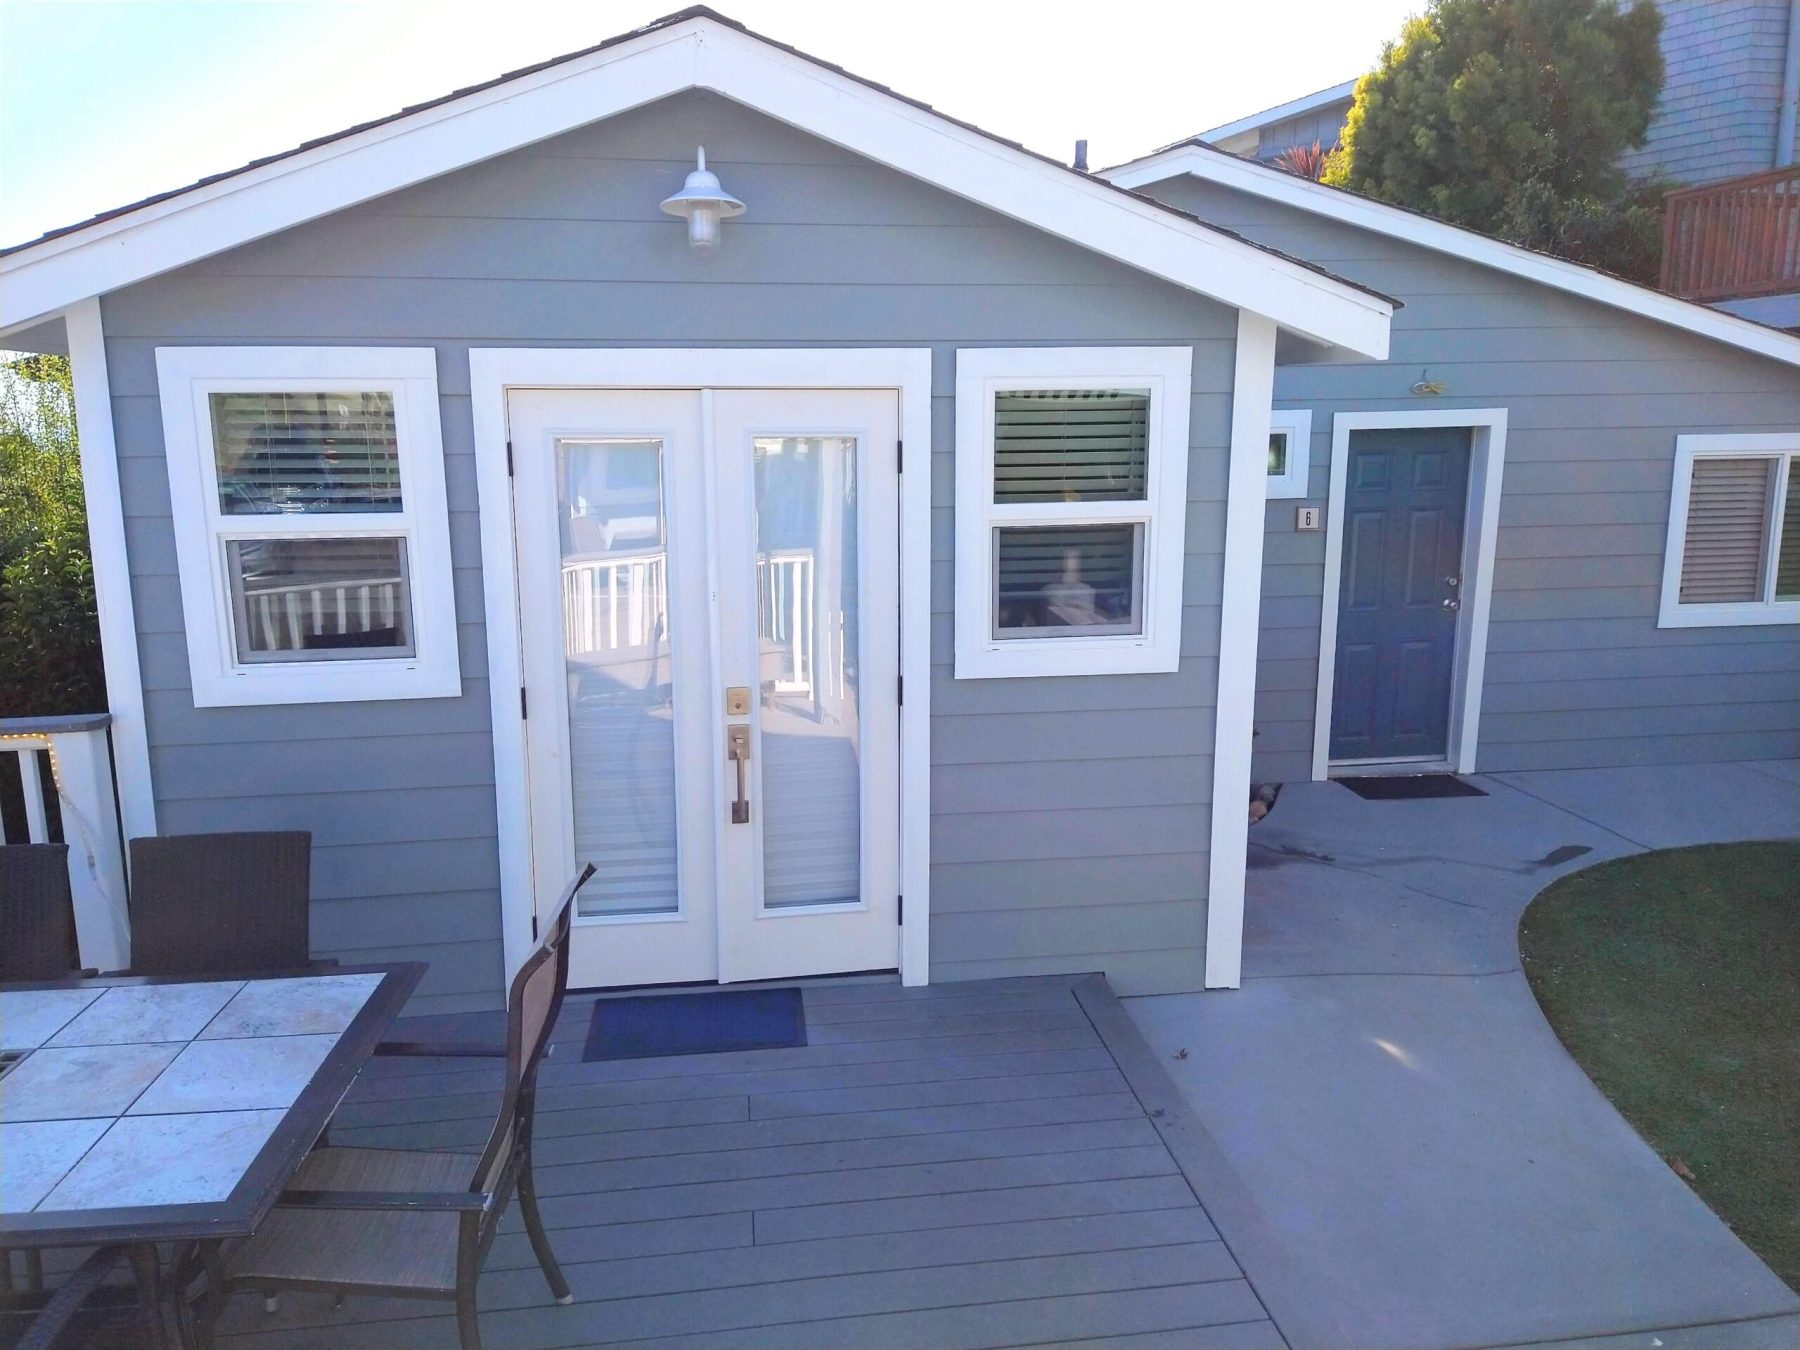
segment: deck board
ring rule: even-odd
[[[577,1302],[561,1308],[551,1302],[515,1211],[506,1216],[482,1277],[483,1333],[490,1350],[556,1350],[578,1346],[757,1347],[771,1350],[1068,1345],[1266,1350],[1284,1343],[1074,994],[1075,977],[1027,977],[915,989],[865,980],[807,986],[808,1046],[725,1055],[582,1063],[593,998],[569,998],[541,1078],[536,1165],[544,1215]],[[477,1150],[491,1125],[501,1083],[495,1067],[463,1061],[379,1060],[370,1065],[333,1122],[333,1143]],[[405,1300],[352,1298],[339,1310],[324,1296],[288,1293],[272,1316],[250,1297],[232,1302],[219,1341],[234,1350],[452,1348],[458,1341],[447,1307]],[[493,1016],[454,1014],[402,1028],[407,1036],[495,1036]]]

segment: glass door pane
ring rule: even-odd
[[[679,909],[674,680],[669,614],[666,516],[663,497],[663,442],[647,438],[560,442],[556,465],[561,564],[562,633],[567,684],[568,749],[576,860],[598,868],[576,902],[580,916],[670,913]]]
[[[763,904],[770,909],[859,902],[861,885],[861,753],[858,709],[859,639],[856,438],[847,436],[760,436],[753,439],[753,486],[756,524],[757,678],[760,690]]]

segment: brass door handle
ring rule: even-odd
[[[736,764],[736,796],[731,806],[730,821],[735,824],[749,823],[750,811],[747,788],[747,766],[751,756],[751,728],[746,724],[732,724],[727,726],[727,760]]]

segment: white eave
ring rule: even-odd
[[[1101,177],[1133,190],[1187,175],[1504,272],[1791,365],[1800,365],[1800,337],[1644,287],[1587,267],[1511,244],[1351,192],[1327,186],[1191,141],[1100,172]]]
[[[1381,295],[1052,162],[753,34],[708,11],[686,11],[636,34],[149,202],[0,256],[0,332],[59,312],[71,305],[365,201],[693,88],[708,90],[1018,221],[1220,302],[1266,316],[1291,333],[1377,360],[1386,357],[1393,303]]]

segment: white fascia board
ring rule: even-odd
[[[1238,308],[1271,317],[1281,326],[1374,359],[1385,359],[1393,306],[1375,295],[1168,210],[1155,202],[1124,196],[1102,182],[1090,181],[907,102],[870,90],[859,82],[737,32],[716,29],[705,33],[698,68],[699,82],[731,99],[1011,218]]]
[[[1488,267],[1792,365],[1800,365],[1800,338],[1571,263],[1343,190],[1323,186],[1278,170],[1201,146],[1183,144],[1099,173],[1117,185],[1135,189],[1188,175]]]
[[[98,295],[233,247],[651,102],[692,84],[696,27],[689,23],[544,69],[189,190],[0,258],[0,327],[62,309],[75,300]]]
[[[744,33],[698,18],[500,84],[185,192],[0,259],[0,327],[24,321],[272,233],[691,88],[704,88],[1024,223],[1239,309],[1260,313],[1303,335],[1375,359],[1385,358],[1392,306],[1378,296],[1054,165]]]

